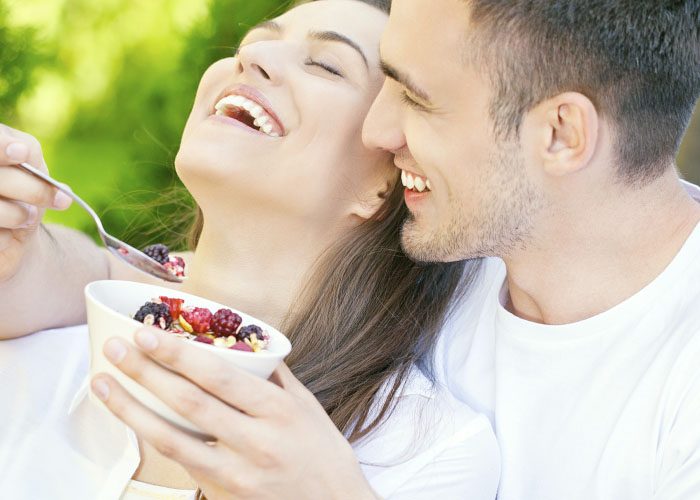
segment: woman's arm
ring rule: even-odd
[[[10,278],[0,284],[0,315],[3,319],[0,325],[0,339],[14,338],[50,328],[74,325],[85,322],[85,303],[83,293],[84,286],[91,281],[109,277],[109,263],[103,251],[85,235],[77,231],[59,226],[42,226],[28,243],[18,269]]]
[[[10,279],[0,283],[0,316],[3,320],[0,324],[0,340],[19,337],[43,330],[81,324],[86,322],[84,287],[92,281],[103,279],[120,279],[164,286],[163,282],[137,270],[115,257],[105,249],[96,245],[89,237],[78,231],[58,225],[43,225],[29,244],[19,269]],[[176,254],[189,261],[191,253]],[[177,289],[177,285],[169,283],[164,285]]]

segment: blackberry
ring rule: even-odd
[[[154,260],[158,262],[163,265],[169,260],[169,249],[166,245],[160,244],[154,244],[147,247],[143,249],[143,253],[144,253]]]
[[[172,320],[169,306],[164,303],[158,303],[149,301],[142,306],[134,315],[134,319],[147,325],[152,325],[165,330],[170,327]]]
[[[210,325],[212,331],[218,336],[226,336],[235,335],[237,330],[243,320],[240,316],[229,309],[219,309],[213,316]]]
[[[244,341],[252,336],[252,334],[256,334],[256,338],[259,340],[263,340],[263,333],[262,328],[256,325],[249,325],[240,329],[240,331],[236,334],[236,338],[240,341]]]

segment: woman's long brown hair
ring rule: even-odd
[[[353,442],[370,433],[390,414],[397,394],[409,371],[416,366],[432,379],[431,365],[433,348],[450,305],[467,289],[478,266],[477,262],[418,264],[407,258],[400,247],[400,232],[408,213],[403,201],[403,186],[398,182],[374,217],[361,224],[324,253],[311,274],[305,288],[280,329],[290,338],[294,347],[286,362],[294,374],[319,400],[337,427]],[[200,211],[191,234],[193,244],[197,241],[203,223]],[[391,380],[385,401],[375,401],[378,391]],[[380,405],[375,417],[367,421],[373,404]]]
[[[431,264],[420,264],[412,261],[403,253],[400,243],[402,226],[409,214],[403,202],[403,187],[398,181],[374,217],[362,223],[324,253],[308,279],[307,284],[280,329],[290,338],[294,347],[286,362],[297,378],[315,395],[337,427],[353,442],[372,432],[390,414],[407,374],[416,366],[431,380],[433,349],[450,306],[466,291],[478,267],[478,261]],[[195,249],[203,226],[202,212],[199,208],[189,236],[189,246]],[[391,0],[357,0],[377,7],[388,13]],[[376,401],[378,392],[387,384],[391,384],[382,390],[384,401]]]

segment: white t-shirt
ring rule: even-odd
[[[0,342],[0,493],[0,497],[22,500],[117,500],[131,487],[124,499],[148,497],[157,494],[164,498],[188,498],[186,491],[144,486],[130,481],[139,463],[137,442],[133,433],[122,423],[106,411],[84,398],[74,406],[75,396],[85,389],[89,358],[87,326],[81,326],[38,333],[22,338]],[[467,498],[478,500],[494,500],[500,472],[499,450],[489,420],[458,401],[445,389],[432,389],[417,369],[409,379],[394,413],[377,431],[355,446],[356,454],[372,487],[382,497],[402,500]]]
[[[502,473],[498,500],[700,500],[700,229],[698,225],[668,267],[653,282],[617,306],[590,319],[571,324],[555,326],[532,323],[512,315],[503,307],[505,266],[499,259],[486,260],[480,283],[442,337],[440,349],[441,370],[455,396],[493,418],[502,456]],[[687,184],[688,191],[700,201],[700,190]]]

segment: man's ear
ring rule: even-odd
[[[531,123],[537,130],[537,141],[535,153],[540,159],[546,173],[553,176],[562,176],[579,171],[587,166],[592,158],[597,146],[599,123],[599,118],[595,107],[591,100],[582,94],[574,92],[569,92],[560,94],[541,103],[532,110],[533,115]]]

